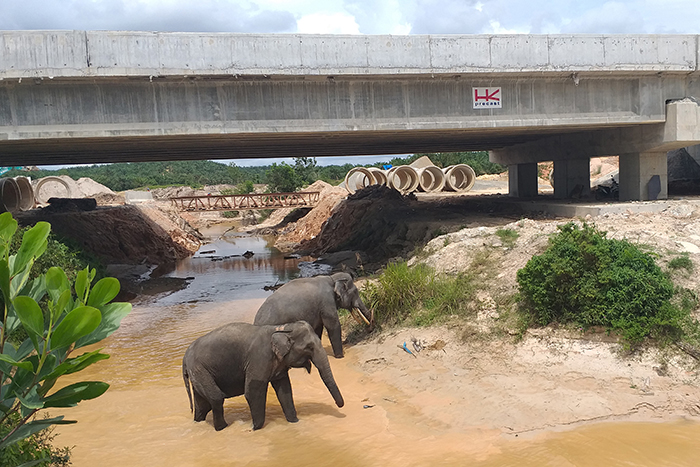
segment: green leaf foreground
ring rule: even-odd
[[[74,285],[60,267],[50,267],[45,274],[33,275],[32,268],[38,258],[46,251],[50,225],[41,221],[25,232],[16,254],[12,254],[10,245],[17,230],[17,223],[9,213],[2,213],[0,217],[0,304],[0,397],[0,426],[5,437],[0,436],[0,458],[6,448],[53,425],[71,423],[61,417],[35,419],[35,415],[42,409],[73,407],[81,401],[97,398],[110,387],[107,383],[96,381],[77,382],[51,392],[61,377],[81,371],[93,364],[110,357],[97,349],[72,358],[71,353],[81,347],[97,343],[112,334],[131,310],[131,303],[110,303],[118,294],[120,289],[119,280],[112,278],[103,278],[92,286],[96,273],[94,269],[86,268],[78,273]],[[34,465],[41,461],[31,461],[26,465]]]

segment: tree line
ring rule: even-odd
[[[76,180],[83,177],[87,177],[115,191],[172,186],[189,186],[197,188],[207,185],[225,184],[240,185],[251,191],[253,184],[268,184],[270,192],[291,192],[319,180],[335,185],[341,183],[348,171],[361,165],[346,164],[340,165],[319,166],[316,158],[306,157],[294,158],[294,164],[281,163],[262,166],[246,167],[205,160],[131,163],[119,163],[72,167],[55,170],[42,170],[30,172],[33,179],[54,175],[67,175]],[[489,162],[488,153],[484,151],[474,152],[432,153],[416,154],[405,157],[395,157],[385,162],[380,161],[370,165],[377,167],[407,165],[422,156],[428,156],[436,166],[442,167],[462,163],[470,165],[475,171],[477,175],[503,172],[505,167]],[[13,169],[6,176],[28,175],[26,171]]]

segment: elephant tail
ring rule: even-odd
[[[193,412],[193,404],[190,386],[190,380],[189,376],[185,362],[184,358],[183,360],[182,369],[182,373],[184,382],[186,389],[189,401],[190,407],[191,412]]]

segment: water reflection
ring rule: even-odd
[[[218,238],[202,246],[199,251],[207,254],[198,253],[178,263],[174,270],[168,273],[165,277],[196,277],[187,288],[158,299],[156,305],[165,306],[183,303],[222,302],[234,300],[266,297],[271,292],[266,292],[263,287],[287,282],[299,276],[298,262],[311,258],[285,258],[285,254],[274,248],[272,239],[263,237],[232,235],[227,235]],[[250,257],[241,256],[248,251],[254,254]]]

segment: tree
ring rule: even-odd
[[[293,192],[302,186],[303,183],[293,167],[283,162],[280,164],[273,163],[269,170],[265,173],[265,180],[268,186],[270,192]]]
[[[239,184],[243,178],[243,174],[241,170],[236,164],[232,162],[228,165],[227,172],[228,176],[230,179],[228,183],[233,184]]]
[[[297,157],[299,158],[294,158],[295,162],[294,170],[303,183],[310,184],[316,181],[318,177],[316,171],[317,162],[315,158],[305,157]]]
[[[78,402],[98,397],[109,388],[107,382],[87,381],[74,383],[52,392],[57,380],[62,376],[78,372],[92,364],[109,357],[98,349],[74,357],[70,356],[79,348],[96,343],[110,335],[118,328],[122,318],[131,311],[131,303],[110,303],[118,294],[120,287],[118,279],[107,277],[92,285],[96,272],[88,268],[81,270],[72,285],[62,268],[52,267],[32,281],[28,280],[34,261],[46,251],[51,224],[40,222],[26,231],[16,253],[12,254],[10,245],[18,225],[9,212],[0,216],[0,291],[2,296],[0,330],[0,433],[0,461],[19,442],[55,424],[76,423],[61,416],[50,418],[36,419],[35,414],[45,408],[59,408],[75,406]],[[36,459],[31,459],[29,465],[36,465]]]

